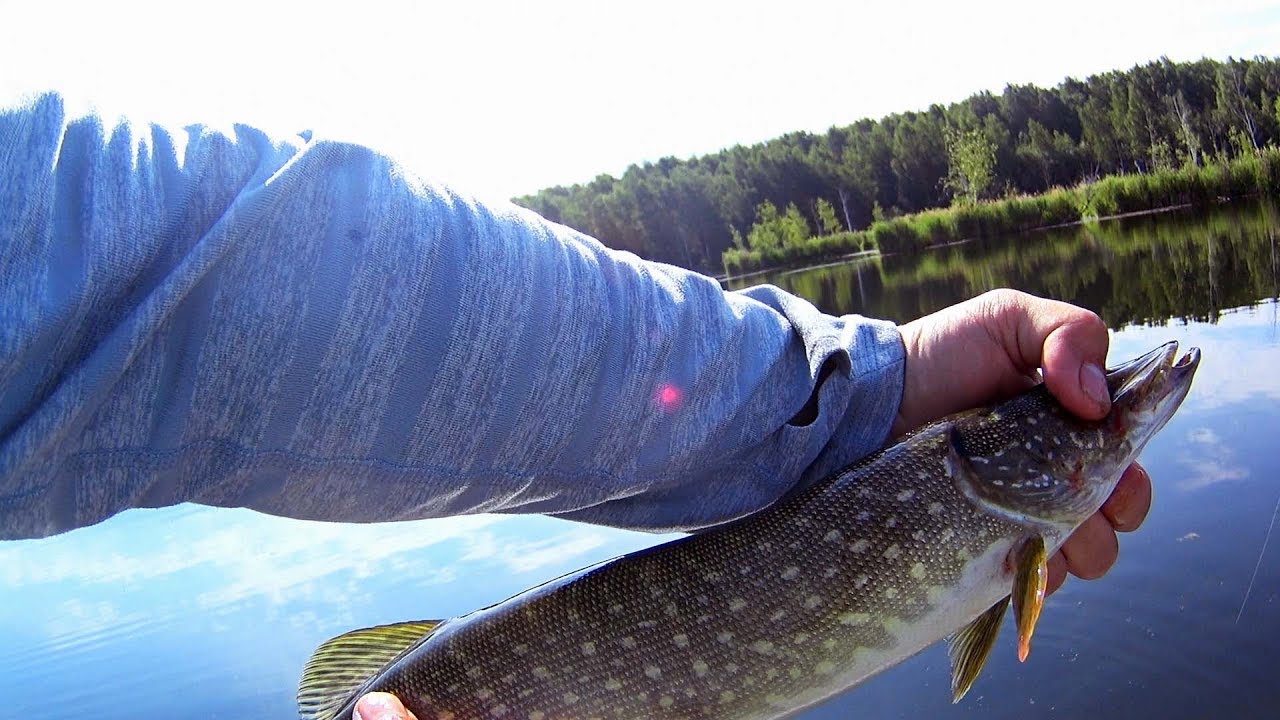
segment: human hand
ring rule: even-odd
[[[416,720],[415,716],[392,694],[380,692],[366,694],[358,702],[354,711],[354,720]]]
[[[1110,402],[1103,368],[1109,340],[1105,326],[1097,315],[1081,308],[1011,290],[995,290],[904,325],[900,328],[906,350],[903,400],[891,433],[896,437],[929,421],[1014,395],[1042,381],[1065,408],[1083,419],[1098,420],[1109,412]],[[1098,512],[1084,522],[1049,561],[1048,592],[1054,592],[1065,580],[1067,572],[1088,580],[1103,576],[1119,556],[1116,532],[1132,531],[1140,525],[1150,508],[1152,489],[1148,474],[1136,463],[1127,468],[1114,491]]]

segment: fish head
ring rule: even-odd
[[[1148,441],[1165,425],[1187,395],[1199,361],[1199,350],[1193,348],[1176,363],[1177,343],[1170,343],[1107,372],[1106,379],[1113,403],[1107,416],[1097,421],[1082,420],[1068,412],[1042,386],[991,408],[959,418],[951,427],[949,472],[963,493],[979,507],[1061,539],[1101,507],[1124,471],[1137,457]]]

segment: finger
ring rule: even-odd
[[[1109,521],[1100,513],[1095,513],[1080,526],[1063,545],[1062,550],[1070,573],[1084,579],[1095,579],[1102,576],[1110,569],[1117,559],[1119,550],[1118,541]]]
[[[364,695],[358,702],[353,713],[354,720],[416,720],[415,716],[405,708],[401,702],[393,695],[381,692],[375,692]]]
[[[1153,492],[1150,477],[1143,467],[1134,462],[1124,472],[1112,493],[1102,506],[1101,511],[1116,531],[1129,532],[1138,528],[1150,510]]]
[[[1071,412],[1085,419],[1099,419],[1109,411],[1110,399],[1103,370],[1109,342],[1106,326],[1096,314],[1071,304],[1040,298],[1016,291],[1004,290],[989,293],[998,313],[1002,313],[1006,337],[1005,347],[1013,364],[1028,373],[1041,366],[1049,391]]]
[[[1046,589],[1046,595],[1049,595],[1058,590],[1065,582],[1067,575],[1067,561],[1060,550],[1050,557],[1048,564],[1048,577]]]

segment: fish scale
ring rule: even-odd
[[[299,696],[303,717],[316,720],[349,717],[356,698],[373,689],[395,693],[423,720],[477,718],[774,718],[796,711],[857,684],[963,627],[953,683],[962,695],[981,666],[1022,568],[1044,567],[1044,556],[1100,505],[1129,461],[1184,397],[1198,354],[1178,371],[1169,346],[1108,375],[1122,422],[1087,423],[1070,417],[1041,387],[992,409],[958,416],[926,427],[881,452],[746,519],[580,570],[474,613],[450,621],[358,630],[326,643],[308,666]],[[1147,406],[1124,407],[1130,394],[1163,412],[1141,438],[1131,431]],[[1155,390],[1130,387],[1140,373]],[[1035,592],[1015,594],[1020,603],[1037,602]],[[1022,552],[1032,538],[1040,555]]]
[[[484,626],[485,632],[450,632],[446,624],[433,648],[417,657],[434,669],[430,678],[405,669],[389,674],[377,688],[419,701],[423,707],[447,707],[459,717],[503,717],[505,708],[537,707],[550,718],[596,713],[618,717],[707,717],[723,711],[733,717],[771,717],[796,707],[801,698],[822,698],[841,688],[833,682],[837,667],[859,679],[877,670],[870,662],[858,663],[859,652],[871,660],[888,653],[909,656],[920,649],[894,631],[930,614],[969,565],[957,559],[983,557],[1000,536],[1018,532],[1015,525],[978,511],[946,478],[942,463],[915,451],[899,466],[894,455],[849,470],[750,521],[692,536],[561,580],[516,603],[500,605],[474,615],[468,627]],[[1008,589],[995,585],[978,604],[983,609]],[[477,687],[474,678],[500,678],[493,686]],[[950,528],[950,542],[937,541]],[[936,480],[922,484],[920,474]]]

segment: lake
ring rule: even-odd
[[[910,257],[885,257],[768,277],[834,313],[856,312],[904,322],[997,286],[1014,287],[1084,305],[1100,313],[1113,330],[1112,360],[1126,360],[1170,339],[1204,350],[1201,368],[1187,402],[1142,456],[1156,487],[1152,513],[1140,531],[1122,537],[1120,562],[1103,580],[1071,581],[1048,601],[1028,663],[1017,663],[1009,620],[985,672],[962,704],[950,705],[945,649],[939,646],[805,714],[805,718],[1271,717],[1280,703],[1280,534],[1268,538],[1280,493],[1280,210],[1269,204],[1245,204],[1201,212],[1131,218],[1007,239],[971,242]],[[300,669],[316,645],[337,633],[373,624],[462,614],[581,566],[668,539],[535,517],[469,517],[386,525],[344,526],[286,520],[243,511],[184,507],[132,512],[52,539],[0,543],[0,687],[6,718],[292,718]]]

